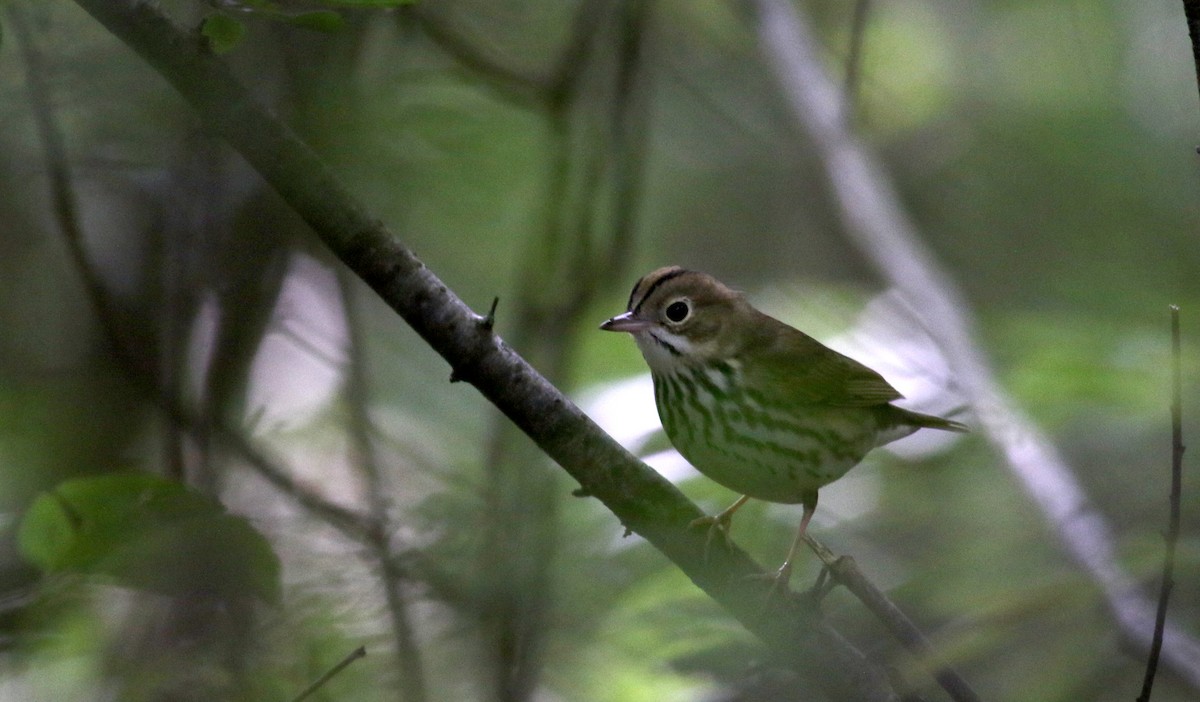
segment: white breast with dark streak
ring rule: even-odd
[[[876,430],[863,420],[864,408],[832,408],[798,404],[785,408],[764,406],[753,394],[741,390],[739,362],[729,361],[707,368],[675,361],[671,373],[653,373],[658,413],[670,440],[683,456],[703,474],[730,489],[763,500],[798,504],[806,493],[838,479],[876,445]]]

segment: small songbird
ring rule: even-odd
[[[817,504],[819,489],[843,476],[871,450],[925,428],[967,432],[967,427],[955,421],[911,411],[890,404],[903,396],[871,369],[752,307],[741,295],[705,273],[665,266],[639,279],[631,293],[626,312],[605,321],[600,329],[631,333],[651,370],[658,413],[671,444],[699,471],[716,482],[743,495],[724,512],[694,521],[727,533],[732,515],[750,498],[786,504],[802,503],[803,512],[796,538],[775,577],[776,587],[786,587],[794,558]]]

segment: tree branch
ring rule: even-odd
[[[323,686],[331,679],[355,661],[366,656],[366,652],[365,647],[360,646],[349,654],[322,675],[294,698],[292,702],[301,702],[309,697]]]
[[[980,699],[968,683],[937,654],[932,644],[911,620],[880,590],[864,576],[853,559],[847,556],[839,557],[810,535],[805,535],[805,541],[822,562],[837,583],[843,585],[864,604],[920,663],[933,671],[933,676],[955,702],[976,702]]]
[[[939,343],[978,417],[981,433],[990,441],[1051,524],[1067,554],[1096,580],[1123,634],[1143,647],[1149,644],[1154,608],[1117,562],[1110,529],[1052,443],[1002,390],[977,342],[965,299],[922,242],[878,163],[847,129],[840,110],[839,92],[822,67],[812,34],[793,5],[786,0],[751,0],[764,52],[777,74],[799,126],[807,132],[824,166],[848,235],[888,283],[902,292],[914,305],[934,340]],[[1177,627],[1167,625],[1165,657],[1174,670],[1200,688],[1200,644]]]
[[[600,499],[628,528],[646,538],[766,644],[782,660],[804,672],[834,700],[898,700],[882,672],[803,605],[799,597],[778,598],[767,613],[762,608],[770,583],[748,581],[745,576],[763,572],[740,549],[716,550],[705,559],[704,534],[687,527],[702,512],[672,485],[625,451],[486,327],[481,319],[345,190],[311,149],[257,105],[225,64],[211,54],[201,36],[181,31],[150,4],[133,0],[77,0],[78,4],[146,60],[192,105],[208,128],[231,144],[313,228],[328,248],[378,294],[447,361],[458,378],[471,383],[580,483],[585,492]]]

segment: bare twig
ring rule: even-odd
[[[932,644],[912,621],[880,590],[862,574],[854,560],[847,556],[839,557],[810,535],[806,535],[805,540],[813,552],[817,555],[836,582],[844,586],[862,602],[921,664],[931,669],[934,677],[954,702],[976,702],[980,699],[968,683],[937,654]]]
[[[311,149],[257,105],[227,66],[207,49],[201,37],[177,28],[154,5],[136,0],[76,0],[81,7],[144,58],[194,107],[205,126],[235,148],[309,224],[329,249],[369,285],[444,358],[463,380],[472,384],[624,523],[674,562],[694,582],[768,645],[783,661],[801,671],[832,700],[899,700],[884,672],[795,598],[781,598],[766,617],[761,604],[771,584],[749,582],[747,576],[763,573],[740,549],[718,549],[705,558],[705,535],[687,526],[703,513],[667,481],[628,453],[496,336],[478,333],[478,316],[352,197]]]
[[[349,413],[348,429],[356,459],[354,463],[366,478],[368,509],[372,520],[378,527],[368,544],[375,558],[391,622],[392,636],[396,644],[395,657],[399,676],[398,687],[401,699],[407,702],[424,702],[428,697],[420,647],[410,618],[406,590],[410,582],[400,560],[392,557],[390,536],[392,531],[383,479],[383,470],[374,447],[369,410],[370,397],[362,335],[363,325],[353,299],[355,279],[347,271],[339,270],[338,277],[348,335],[345,368],[345,392]]]
[[[366,652],[365,647],[359,646],[338,663],[316,680],[292,700],[292,702],[300,702],[310,696],[324,685],[336,675],[355,661],[366,656]]]
[[[1154,629],[1141,693],[1137,702],[1149,702],[1162,648],[1168,603],[1174,583],[1173,578],[1176,549],[1180,531],[1182,476],[1182,461],[1185,448],[1182,437],[1182,399],[1180,315],[1178,306],[1173,305],[1169,308],[1171,313],[1172,387],[1171,418],[1172,428],[1170,513],[1168,528],[1165,536],[1166,550]]]
[[[607,262],[600,266],[592,266],[600,272],[592,274],[592,289],[602,289],[611,282],[623,278],[633,249],[639,209],[641,202],[647,145],[649,140],[648,125],[651,120],[649,91],[645,87],[651,62],[645,57],[650,45],[646,37],[650,30],[651,3],[640,0],[625,0],[620,21],[618,65],[611,111],[611,138],[614,152],[612,183],[613,194],[611,236],[608,241]]]
[[[847,129],[839,110],[838,91],[818,59],[813,37],[793,5],[786,0],[750,0],[757,9],[757,24],[762,43],[799,124],[811,135],[813,146],[822,161],[848,235],[889,284],[902,292],[913,304],[933,339],[940,344],[976,415],[981,434],[989,440],[1051,524],[1067,554],[1096,580],[1123,634],[1141,645],[1149,645],[1154,609],[1133,580],[1117,563],[1111,530],[1051,441],[1005,394],[976,341],[976,333],[964,297],[922,242],[880,165]],[[1165,633],[1164,657],[1176,672],[1200,688],[1200,643],[1169,623]]]
[[[53,215],[76,269],[80,274],[88,300],[93,307],[104,341],[119,364],[131,368],[140,365],[122,342],[117,323],[117,314],[105,289],[104,282],[90,264],[85,237],[78,214],[77,199],[64,142],[56,120],[49,88],[46,81],[49,72],[42,55],[36,46],[21,3],[7,3],[5,7],[11,30],[26,67],[26,83],[34,120],[45,157]]]
[[[415,3],[410,6],[400,8],[396,18],[400,21],[414,21],[421,30],[445,52],[470,72],[473,77],[482,78],[484,86],[498,97],[510,103],[524,106],[539,105],[544,102],[552,81],[545,76],[524,74],[492,59],[456,31],[452,23],[442,20],[435,5],[424,3]]]

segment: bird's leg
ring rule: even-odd
[[[749,495],[743,495],[729,507],[716,515],[702,517],[694,520],[689,524],[689,528],[694,528],[698,526],[707,526],[708,530],[705,545],[705,560],[707,561],[709,549],[715,533],[721,533],[728,544],[729,540],[729,531],[733,514],[749,500]]]
[[[770,594],[774,595],[777,591],[786,591],[788,586],[793,565],[793,561],[801,543],[803,542],[807,527],[815,511],[817,500],[817,493],[814,491],[805,495],[803,501],[803,515],[796,536],[792,543],[785,561],[776,572]]]

